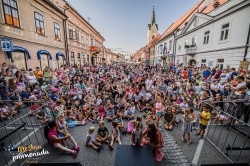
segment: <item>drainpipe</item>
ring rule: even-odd
[[[67,19],[67,18],[63,20],[64,35],[65,39],[65,43],[63,44],[65,44],[65,48],[66,60],[66,64],[69,64],[69,55],[68,44],[67,29],[66,23]],[[66,16],[66,12],[65,11],[69,9],[67,8],[65,10],[64,8],[64,13]]]
[[[176,54],[175,56],[176,52],[176,41],[178,41],[174,38],[176,38],[176,31],[174,31],[174,35],[173,46],[173,62],[175,66],[175,58]]]
[[[245,49],[244,57],[243,61],[246,61],[247,51],[248,53],[248,49],[249,45],[248,47],[249,42],[250,30],[250,25],[249,23],[249,28],[247,38]]]

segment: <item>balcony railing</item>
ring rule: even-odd
[[[186,52],[187,55],[192,55],[196,54],[197,50],[197,46],[195,46],[191,47],[193,46],[186,48],[185,52]]]

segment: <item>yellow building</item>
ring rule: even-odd
[[[57,7],[48,0],[39,1],[31,0],[20,1],[10,0],[0,0],[0,15],[4,17],[0,17],[0,38],[7,37],[12,39],[13,45],[13,52],[4,52],[0,49],[0,60],[3,64],[3,62],[9,63],[11,58],[13,59],[18,68],[22,68],[27,69],[32,68],[39,67],[43,69],[47,66],[53,68],[57,68],[59,65],[64,63],[65,57],[65,37],[63,31],[63,24],[66,19],[66,15]]]

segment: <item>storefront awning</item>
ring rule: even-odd
[[[65,61],[66,59],[65,55],[61,52],[58,52],[56,55],[56,60],[59,60],[59,56],[62,56],[64,59]]]
[[[13,51],[12,52],[17,51],[23,52],[27,54],[27,59],[31,59],[31,57],[27,49],[24,48],[19,46],[13,46],[13,50],[12,48]],[[12,55],[11,52],[10,52],[6,52],[8,57],[8,59],[12,59]]]
[[[51,55],[48,51],[44,50],[39,50],[37,53],[38,60],[42,59],[41,58],[41,54],[47,54],[50,58],[50,60],[52,60],[52,56]]]

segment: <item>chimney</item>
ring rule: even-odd
[[[213,7],[216,8],[220,6],[220,2],[218,0],[214,0],[214,2]]]

